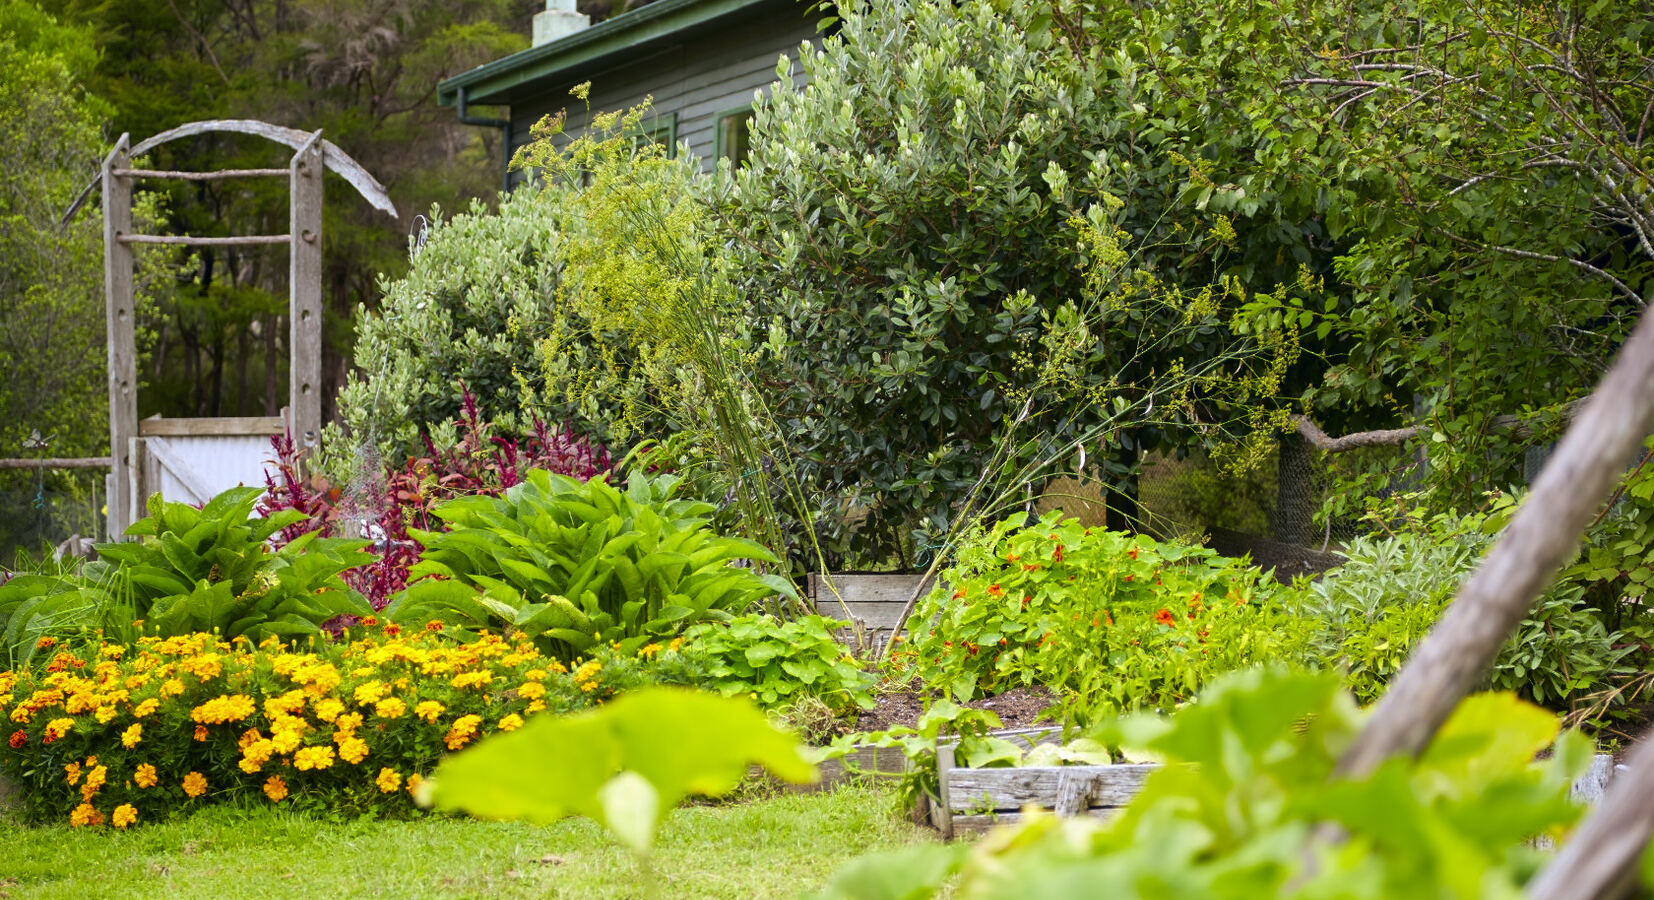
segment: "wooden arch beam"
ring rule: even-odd
[[[232,119],[228,120],[210,120],[188,123],[152,136],[132,147],[127,156],[135,159],[153,148],[176,139],[208,133],[234,133],[258,136],[287,146],[296,151],[303,149],[313,133],[256,120]],[[340,176],[374,207],[398,220],[399,215],[383,186],[363,167],[336,145],[324,139],[320,141],[324,166]],[[103,176],[101,172],[84,189],[63,215],[62,222],[68,223],[100,184]]]

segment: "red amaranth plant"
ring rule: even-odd
[[[446,451],[438,449],[428,433],[424,437],[427,455],[406,460],[399,468],[388,468],[379,484],[364,491],[363,496],[342,502],[342,491],[320,479],[305,480],[299,476],[295,446],[290,436],[272,437],[277,473],[266,476],[267,490],[259,511],[266,515],[279,509],[297,509],[309,517],[277,534],[275,539],[282,544],[310,531],[320,530],[325,537],[341,532],[347,519],[362,519],[364,535],[375,543],[367,549],[379,558],[373,563],[346,572],[343,578],[380,610],[405,586],[409,567],[418,560],[422,546],[407,534],[410,526],[425,530],[443,530],[443,524],[430,513],[435,504],[461,495],[497,495],[521,481],[521,471],[539,468],[585,480],[612,470],[612,461],[607,448],[575,432],[568,423],[554,431],[536,417],[533,432],[520,440],[492,435],[492,423],[481,422],[473,396],[464,390],[458,442]]]

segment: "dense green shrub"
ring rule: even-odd
[[[1293,604],[1298,613],[1322,623],[1310,644],[1314,663],[1345,670],[1352,693],[1363,702],[1373,702],[1439,618],[1492,539],[1481,528],[1496,529],[1497,520],[1441,518],[1430,532],[1353,540],[1344,551],[1349,561],[1314,584],[1301,585]],[[1636,674],[1646,653],[1622,631],[1608,626],[1602,611],[1583,602],[1586,585],[1577,578],[1564,578],[1547,591],[1500,651],[1490,679],[1494,688],[1513,691],[1544,705],[1564,710],[1591,708],[1608,699],[1603,695]],[[1632,696],[1614,697],[1604,706],[1622,710]]]
[[[727,622],[695,625],[686,632],[684,653],[697,659],[704,667],[703,686],[727,695],[748,694],[765,709],[782,709],[801,698],[815,698],[838,714],[875,706],[871,691],[877,678],[858,664],[831,632],[848,624],[813,615],[782,622],[769,615],[741,616]]]
[[[1281,299],[1319,291],[1311,274],[1298,272],[1304,233],[1286,223],[1237,234],[1226,215],[1238,205],[1266,220],[1284,209],[1209,180],[1181,124],[1147,108],[1156,85],[1135,80],[1130,61],[1114,57],[1109,35],[1055,26],[1051,4],[924,2],[846,6],[839,34],[801,52],[807,87],[782,80],[769,103],[757,108],[748,163],[711,183],[710,198],[727,228],[732,277],[768,337],[753,362],[788,437],[801,477],[825,508],[824,532],[844,549],[853,530],[859,552],[877,559],[918,533],[932,541],[955,518],[986,469],[995,489],[1014,485],[1024,465],[1053,467],[1089,443],[1092,461],[1128,461],[1189,424],[1230,422],[1210,395],[1227,391],[1243,404],[1278,393],[1280,373],[1225,364],[1236,345],[1230,315],[1252,290],[1283,288]],[[1009,438],[1017,447],[1003,470],[994,452]],[[1036,437],[1010,437],[1020,420]]]
[[[1020,513],[1000,522],[962,547],[956,565],[940,576],[940,586],[917,605],[905,654],[926,682],[964,699],[1022,684],[1044,684],[1058,691],[1066,713],[1075,720],[1111,710],[1171,709],[1188,700],[1214,675],[1259,663],[1297,660],[1314,622],[1287,614],[1259,569],[1208,550],[1085,526],[1054,511],[1030,525]]]
[[[798,596],[791,584],[781,577],[731,565],[738,560],[775,564],[778,560],[769,550],[747,539],[717,534],[707,524],[713,505],[674,497],[680,478],[633,471],[623,492],[608,484],[606,475],[585,481],[535,470],[499,497],[477,496],[447,501],[432,510],[450,529],[444,532],[409,531],[426,548],[410,571],[409,589],[384,610],[393,620],[415,627],[433,619],[471,631],[526,632],[549,654],[569,662],[595,646],[613,644],[629,653],[701,620],[726,620],[772,596]]]
[[[424,245],[415,248],[407,276],[381,285],[385,295],[378,313],[359,312],[355,358],[365,373],[350,379],[339,395],[340,421],[356,442],[369,443],[386,460],[421,456],[420,432],[444,427],[460,418],[464,389],[476,396],[481,416],[508,434],[530,434],[535,416],[547,422],[577,421],[599,441],[620,450],[659,428],[651,413],[654,403],[631,370],[633,357],[625,342],[588,317],[589,307],[570,302],[565,285],[566,190],[528,185],[503,198],[496,213],[478,201],[467,212],[447,219],[436,209]],[[348,472],[350,447],[336,431],[326,441],[329,471]],[[443,435],[438,444],[453,444],[453,435]]]
[[[307,518],[304,513],[289,509],[264,517],[253,513],[263,489],[240,486],[219,494],[200,509],[151,496],[148,516],[128,529],[140,541],[98,545],[99,558],[76,574],[24,576],[0,586],[0,626],[11,665],[26,665],[41,637],[92,636],[95,631],[129,640],[141,633],[165,637],[212,630],[227,638],[244,636],[256,641],[275,635],[287,639],[318,636],[321,624],[339,615],[368,615],[372,608],[342,581],[341,573],[375,559],[361,550],[368,542],[303,534],[272,551],[268,541],[278,532]]]

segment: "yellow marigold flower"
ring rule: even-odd
[[[135,723],[123,731],[121,738],[122,745],[129,749],[136,746],[142,739],[142,725],[139,723]]]
[[[450,682],[451,686],[461,689],[469,687],[483,687],[491,683],[493,679],[492,674],[486,670],[457,674]]]
[[[278,802],[288,796],[288,789],[284,779],[278,775],[274,775],[266,780],[263,790],[271,802]]]
[[[33,716],[33,710],[27,705],[20,704],[12,710],[9,716],[10,720],[14,723],[23,724],[30,722]]]
[[[133,715],[138,718],[144,718],[154,713],[159,708],[159,700],[155,698],[149,698],[139,703],[133,710]]]
[[[318,720],[331,723],[346,709],[343,702],[335,698],[328,698],[318,701],[314,706],[314,711]]]
[[[194,798],[201,796],[208,790],[208,784],[204,775],[197,771],[190,771],[183,780],[182,785],[187,796]]]
[[[265,716],[272,719],[285,715],[291,716],[301,714],[307,698],[302,690],[292,690],[278,697],[267,698],[264,702],[263,707]]]
[[[319,770],[329,768],[332,764],[334,758],[332,748],[324,746],[306,747],[298,750],[294,757],[293,764],[295,768],[301,771],[307,771],[313,769]]]
[[[525,723],[519,714],[512,713],[505,716],[500,719],[497,726],[499,731],[513,731],[519,728]]]
[[[114,809],[110,820],[114,826],[123,829],[137,820],[137,810],[130,804],[121,804]]]
[[[363,721],[363,716],[359,713],[350,713],[338,717],[334,723],[337,730],[344,732],[353,732],[361,726]]]
[[[564,674],[568,672],[568,668],[560,662],[555,660],[550,662],[548,668],[553,672],[559,674]]]
[[[360,738],[350,737],[339,743],[339,757],[352,764],[359,764],[369,753],[368,745]]]
[[[244,751],[252,744],[264,738],[257,727],[246,729],[238,740],[238,749]]]
[[[540,681],[547,677],[547,672],[542,669],[534,669],[527,671],[524,675],[524,679],[531,681]]]
[[[85,784],[81,787],[89,794],[95,793],[105,785],[107,780],[107,767],[102,765],[94,765],[86,774]]]
[[[661,650],[661,645],[657,643],[649,643],[640,648],[637,655],[644,658],[651,657],[656,654]]]
[[[397,791],[401,784],[401,776],[394,770],[387,767],[380,770],[375,782],[380,791],[384,793],[391,793]]]
[[[385,684],[377,680],[373,680],[357,686],[352,694],[357,705],[366,706],[375,704],[389,692]]]
[[[72,810],[70,821],[72,827],[94,826],[102,823],[102,815],[89,803],[83,802]]]
[[[74,715],[81,714],[93,710],[97,705],[96,697],[88,691],[81,690],[70,695],[64,705],[64,711]]]
[[[0,693],[10,692],[15,686],[17,678],[14,672],[7,671],[5,672],[0,672]]]
[[[525,710],[528,714],[532,714],[540,712],[547,708],[546,703],[542,700],[535,700],[530,703]]]
[[[71,762],[65,765],[66,777],[67,783],[72,786],[77,785],[82,775],[82,771],[80,763],[76,762]]]
[[[416,799],[418,798],[418,789],[425,779],[420,775],[416,773],[410,775],[407,780],[407,790],[410,795]]]
[[[207,724],[221,724],[241,721],[254,713],[257,707],[251,697],[239,694],[232,696],[222,695],[196,707],[191,712],[191,719],[196,722]]]
[[[185,690],[185,686],[181,680],[175,678],[171,678],[163,682],[160,692],[162,697],[170,697],[182,694]]]
[[[380,718],[389,719],[399,718],[406,713],[407,709],[405,702],[397,697],[390,697],[378,702],[375,706],[375,715]]]
[[[575,672],[574,677],[577,683],[587,681],[596,677],[601,672],[602,664],[599,660],[589,660],[581,665]]]
[[[544,685],[537,682],[530,681],[520,686],[517,691],[518,695],[524,699],[533,700],[542,698],[546,694],[546,689]]]
[[[435,723],[437,719],[445,710],[444,705],[436,701],[428,700],[419,702],[414,709],[415,715],[429,723]]]
[[[58,718],[48,722],[44,734],[43,740],[48,743],[60,739],[71,731],[75,721],[70,718]]]
[[[238,764],[243,771],[249,774],[258,772],[277,750],[277,746],[273,741],[260,739],[251,743],[243,751],[243,758]]]
[[[681,637],[674,638],[669,644],[667,648],[671,651],[678,651],[683,646],[685,638]]]
[[[352,678],[363,678],[371,675],[375,673],[375,668],[371,666],[365,666],[354,669],[350,674]]]
[[[451,750],[460,750],[475,733],[481,722],[481,716],[472,714],[463,716],[455,720],[444,738],[446,746]]]
[[[134,774],[134,781],[140,789],[146,789],[155,786],[158,782],[157,772],[152,764],[145,763],[138,766]]]
[[[117,709],[112,706],[101,706],[96,709],[94,716],[95,720],[100,724],[106,724],[114,719],[118,713]]]

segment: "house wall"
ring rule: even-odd
[[[609,67],[587,73],[532,96],[515,100],[511,107],[513,152],[530,141],[531,127],[546,116],[566,108],[565,139],[581,134],[589,123],[587,106],[569,95],[570,86],[590,80],[590,111],[600,113],[629,109],[652,96],[653,119],[644,123],[675,121],[675,140],[710,169],[716,164],[716,126],[721,115],[752,104],[756,92],[767,93],[775,78],[779,55],[789,56],[794,84],[803,84],[803,72],[797,60],[800,43],[820,40],[813,18],[801,16],[800,6],[790,4],[778,10],[752,13],[715,31],[691,35],[669,45],[639,47]],[[523,179],[522,173],[512,173],[513,184]]]

